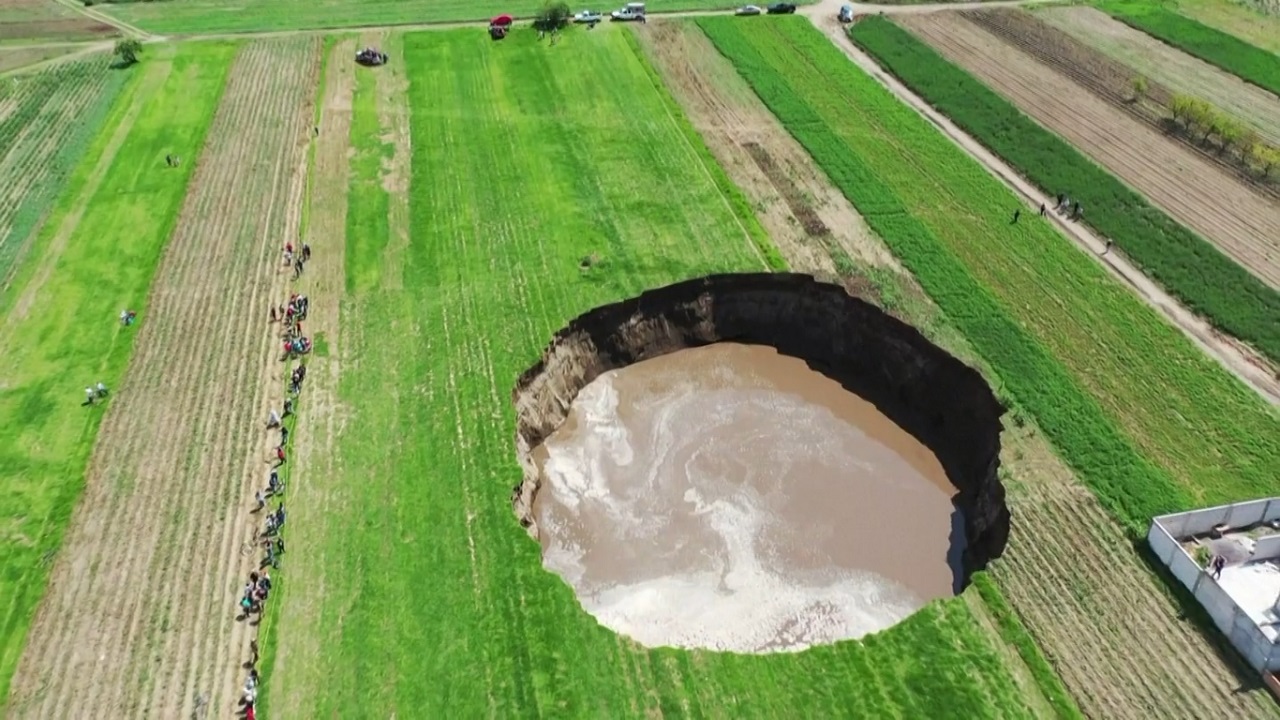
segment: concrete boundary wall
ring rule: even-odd
[[[1195,597],[1215,623],[1252,667],[1262,672],[1280,670],[1280,644],[1272,642],[1253,619],[1236,602],[1183,548],[1180,541],[1189,537],[1206,533],[1222,523],[1236,529],[1280,518],[1280,498],[1272,498],[1154,517],[1147,536],[1148,542],[1156,556]],[[1280,556],[1280,535],[1273,535],[1259,539],[1253,559],[1263,559]]]

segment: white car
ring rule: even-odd
[[[645,17],[645,3],[633,2],[627,4],[622,10],[611,12],[611,19],[617,21],[644,21]]]
[[[763,9],[761,7],[753,5],[746,5],[735,10],[735,15],[745,16],[754,15],[759,15],[763,13]]]
[[[599,22],[603,20],[603,15],[597,12],[588,10],[584,10],[574,15],[573,20],[576,23],[586,23]]]

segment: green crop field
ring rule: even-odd
[[[1280,95],[1280,55],[1254,46],[1232,35],[1162,7],[1121,3],[1105,3],[1099,7],[1119,20],[1238,76],[1242,79]]]
[[[1008,219],[1018,200],[926,122],[853,66],[807,22],[794,19],[748,26],[718,17],[698,21],[720,50],[733,61],[772,110],[812,154],[1006,383],[1008,392],[1034,417],[1062,454],[1118,518],[1137,531],[1162,510],[1264,496],[1274,490],[1273,468],[1280,462],[1280,422],[1261,401],[1210,360],[1038,217],[1012,226]]]
[[[850,37],[909,87],[1041,188],[1071,188],[1071,195],[1087,208],[1085,222],[1113,241],[1148,274],[1189,307],[1222,330],[1255,346],[1268,357],[1280,363],[1280,294],[1207,242],[1161,212],[1067,143],[1026,116],[1013,105],[902,28],[883,18],[872,18],[853,27]]]
[[[101,124],[114,99],[128,76],[124,73],[110,72],[108,57],[99,56],[54,66],[39,73],[0,81],[0,106],[8,106],[0,118],[0,309],[4,308],[5,289],[15,262],[47,214],[49,207]]]
[[[519,528],[509,504],[509,490],[517,481],[509,389],[558,327],[583,310],[661,284],[714,271],[760,269],[766,263],[752,236],[754,223],[725,192],[685,122],[623,32],[576,33],[551,52],[528,37],[493,45],[475,30],[410,35],[405,38],[412,145],[410,190],[387,181],[396,156],[388,78],[357,78],[350,128],[354,157],[350,182],[341,330],[331,351],[342,369],[335,400],[346,418],[336,443],[333,472],[309,476],[307,490],[289,501],[298,523],[290,543],[307,545],[306,556],[289,560],[285,592],[269,633],[277,639],[268,709],[283,716],[326,717],[357,709],[370,718],[406,712],[433,717],[530,714],[603,717],[662,715],[809,716],[920,716],[942,706],[971,717],[1019,717],[1027,713],[994,647],[962,601],[939,602],[885,633],[796,655],[753,656],[643,649],[603,628],[583,612],[568,585],[540,567],[540,548]],[[397,233],[395,205],[409,197],[408,242]]]
[[[262,2],[246,2],[242,0],[181,0],[181,2],[124,2],[97,6],[111,15],[150,32],[168,34],[201,33],[227,33],[272,30],[309,29],[480,21],[504,13],[519,17],[532,17],[544,4],[539,0],[485,0],[479,3],[462,0],[371,0],[363,3],[346,0],[266,0]],[[735,7],[731,0],[654,0],[647,3],[649,12],[662,12]],[[616,10],[626,3],[618,0],[612,6],[591,6],[601,12]],[[575,13],[583,8],[573,7]]]
[[[219,97],[233,48],[222,44],[204,43],[181,47],[171,58],[158,58],[123,75],[126,84],[97,136],[88,146],[5,297],[5,312],[0,322],[0,378],[0,476],[6,480],[0,515],[8,525],[0,541],[0,596],[3,600],[3,634],[0,638],[0,698],[6,697],[33,610],[44,592],[50,558],[59,546],[80,491],[101,413],[78,407],[81,385],[101,380],[112,386],[122,375],[132,347],[131,333],[123,331],[115,317],[82,317],[78,313],[90,295],[113,306],[140,308],[182,200],[193,166],[164,173],[155,172],[167,151],[190,152],[201,145]]]

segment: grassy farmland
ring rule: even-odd
[[[1036,217],[1014,227],[1007,219],[1016,199],[926,123],[841,58],[827,40],[802,21],[781,21],[750,28],[727,19],[709,18],[699,22],[719,48],[734,61],[769,106],[809,150],[984,357],[988,357],[1014,397],[1034,416],[1068,461],[1120,519],[1136,529],[1161,510],[1266,495],[1271,485],[1267,470],[1280,459],[1276,417],[1234,379],[1197,352],[1192,345]]]
[[[0,178],[5,178],[4,189],[0,191],[0,298],[8,296],[7,287],[14,263],[28,245],[73,168],[98,130],[115,97],[128,78],[128,74],[110,72],[106,55],[58,65],[35,74],[16,78],[0,86],[0,103],[8,107],[0,120]]]
[[[122,375],[131,351],[131,337],[115,320],[121,307],[134,307],[145,313],[143,300],[183,196],[192,166],[162,174],[154,171],[167,151],[190,152],[201,145],[220,92],[230,54],[225,44],[202,44],[187,47],[132,71],[117,102],[60,196],[5,299],[5,313],[0,328],[0,343],[6,348],[0,367],[7,388],[0,394],[0,475],[7,479],[2,514],[12,525],[3,540],[0,597],[5,598],[0,655],[0,692],[7,696],[8,683],[19,655],[31,613],[43,591],[51,554],[57,549],[79,493],[101,413],[76,407],[82,398],[76,384],[103,380],[110,386]]]
[[[348,238],[339,283],[346,288],[338,337],[330,338],[334,360],[342,369],[325,404],[344,413],[332,469],[311,477],[290,503],[298,523],[290,542],[310,548],[287,568],[289,580],[274,633],[281,639],[269,709],[287,716],[326,716],[358,704],[374,717],[406,710],[445,717],[533,712],[608,717],[653,714],[816,714],[917,715],[924,695],[979,717],[1023,715],[1011,680],[963,602],[940,603],[883,635],[791,656],[756,657],[645,650],[595,625],[563,582],[540,568],[539,551],[513,520],[506,493],[515,482],[508,388],[556,328],[585,308],[662,283],[716,270],[759,269],[764,264],[733,205],[721,194],[664,93],[621,32],[572,35],[551,54],[527,37],[494,46],[475,31],[406,36],[408,95],[397,95],[394,77],[356,80],[351,125],[356,155],[382,155],[383,164],[352,163],[347,218],[363,203],[388,210]],[[412,144],[395,141],[399,115],[409,115]],[[409,189],[392,177],[405,159],[411,171]],[[591,75],[552,72],[557,66],[600,68]],[[905,649],[931,644],[927,665]],[[396,215],[407,193],[408,218]]]
[[[1157,209],[1067,143],[1026,116],[1013,105],[890,20],[873,18],[854,27],[850,36],[898,78],[1041,188],[1071,188],[1070,194],[1088,209],[1084,221],[1112,240],[1147,273],[1190,308],[1230,334],[1252,344],[1270,358],[1280,362],[1280,294],[1217,249]]]
[[[1254,46],[1228,33],[1206,25],[1162,7],[1116,3],[1102,5],[1103,9],[1118,19],[1189,53],[1276,94],[1280,94],[1280,56]]]
[[[351,2],[347,0],[267,0],[263,2],[246,2],[242,0],[185,0],[177,3],[133,2],[113,3],[99,6],[110,14],[150,32],[166,34],[220,33],[273,30],[311,29],[437,23],[484,20],[502,12],[518,17],[532,17],[543,4],[537,0],[467,2],[463,0],[372,0],[365,2]],[[728,0],[657,0],[646,3],[650,12],[722,8],[735,6]],[[619,2],[612,6],[595,7],[599,11],[614,10],[626,3]]]

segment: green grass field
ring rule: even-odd
[[[1038,217],[1011,226],[1009,217],[1019,201],[930,125],[853,66],[809,23],[795,18],[748,25],[719,17],[698,21],[719,49],[739,67],[764,101],[804,145],[1007,384],[1006,390],[1032,415],[1066,460],[1115,514],[1133,530],[1144,529],[1151,515],[1163,510],[1263,496],[1275,490],[1272,469],[1280,465],[1280,421],[1259,400]]]
[[[1254,46],[1232,35],[1160,6],[1116,2],[1103,4],[1099,7],[1117,19],[1258,86],[1280,95],[1280,55]]]
[[[103,54],[82,60],[56,65],[40,72],[0,82],[0,104],[12,104],[0,122],[0,175],[4,189],[0,191],[0,288],[9,279],[14,263],[46,215],[74,166],[81,158],[129,74],[109,71],[109,58]]]
[[[585,309],[665,283],[714,271],[759,269],[766,264],[732,199],[725,197],[671,102],[622,32],[573,33],[552,52],[527,37],[491,44],[476,30],[406,36],[412,140],[411,243],[401,244],[381,208],[394,203],[375,158],[386,152],[370,83],[358,80],[352,121],[353,169],[348,209],[365,218],[348,238],[342,334],[333,350],[343,370],[338,391],[345,418],[332,477],[311,477],[308,493],[289,499],[296,522],[307,526],[308,556],[324,557],[322,580],[291,565],[274,635],[285,642],[309,633],[320,650],[309,667],[277,662],[269,710],[310,717],[342,715],[452,717],[536,715],[583,716],[921,717],[940,707],[967,717],[1022,717],[1028,713],[994,647],[962,601],[937,603],[885,633],[796,655],[752,656],[642,649],[597,625],[580,607],[566,583],[541,568],[539,547],[520,529],[509,506],[509,490],[518,480],[509,389],[557,328]],[[597,261],[586,271],[578,263],[592,254]]]
[[[163,34],[226,33],[279,30],[332,28],[479,21],[504,13],[519,17],[531,17],[543,6],[541,0],[486,0],[477,3],[464,0],[372,0],[357,3],[346,0],[265,0],[261,3],[242,0],[181,0],[181,2],[135,2],[98,5],[98,9],[150,32]],[[649,12],[663,12],[736,7],[732,0],[651,0],[646,4]],[[589,6],[601,13],[615,10],[625,5],[625,0],[618,0],[612,5]],[[573,12],[581,11],[583,7],[573,6]]]
[[[1026,116],[1013,105],[960,68],[952,64],[906,30],[883,18],[872,18],[851,28],[850,36],[890,72],[1040,188],[1071,188],[1070,195],[1086,208],[1084,221],[1105,237],[1111,238],[1141,269],[1189,307],[1222,330],[1249,343],[1273,360],[1280,363],[1280,294],[1210,244],[1157,209],[1067,143]]]
[[[103,380],[109,387],[122,376],[132,348],[132,331],[122,329],[116,318],[122,307],[136,308],[146,322],[145,295],[182,201],[193,166],[160,173],[166,151],[195,156],[213,116],[234,48],[227,44],[203,43],[180,47],[170,59],[157,58],[130,71],[125,88],[67,184],[6,297],[0,322],[0,376],[6,379],[0,394],[0,476],[6,479],[0,511],[7,528],[0,541],[0,596],[3,600],[3,628],[0,637],[0,698],[8,697],[8,685],[20,653],[32,612],[43,594],[52,555],[57,550],[83,484],[85,469],[103,409],[79,407],[81,385]]]

